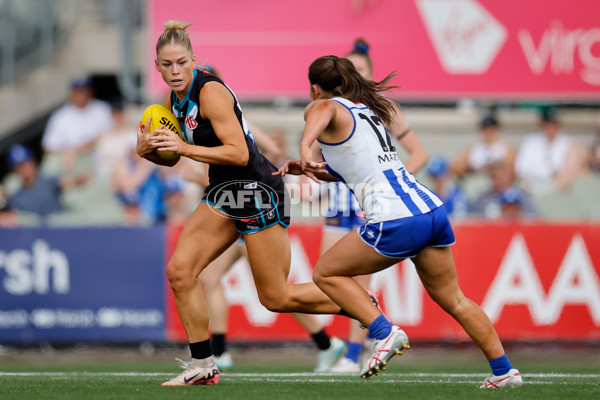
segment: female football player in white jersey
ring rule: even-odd
[[[342,182],[328,183],[327,192],[330,196],[329,204],[335,206],[334,211],[330,208],[325,220],[321,246],[321,253],[323,253],[349,232],[358,228],[365,222],[355,198]],[[393,103],[395,110],[395,123],[390,126],[393,130],[389,131],[408,154],[405,167],[408,172],[415,174],[427,164],[428,154],[425,148],[417,136],[407,123],[399,106]],[[359,322],[351,319],[347,351],[332,367],[331,372],[352,374],[361,372],[359,362],[366,336],[365,330],[360,328]],[[360,38],[355,41],[352,51],[346,54],[345,58],[351,61],[359,73],[367,80],[373,80],[373,61],[369,53],[369,45],[364,39]],[[369,288],[372,276],[368,275],[354,277],[365,289]],[[318,152],[318,146],[316,142],[315,144]]]
[[[518,370],[513,369],[506,356],[501,342],[490,320],[481,308],[463,294],[458,285],[455,265],[450,247],[455,241],[451,225],[438,197],[415,179],[398,158],[386,129],[395,123],[395,109],[391,101],[379,94],[393,87],[388,84],[395,75],[391,74],[379,82],[365,80],[349,60],[333,56],[325,56],[317,59],[310,65],[308,73],[312,101],[305,110],[305,127],[300,147],[301,160],[289,160],[277,173],[303,173],[315,180],[338,180],[344,182],[354,193],[365,215],[366,223],[357,231],[351,232],[329,249],[318,261],[313,276],[315,283],[344,310],[368,327],[368,336],[374,340],[371,358],[360,375],[366,379],[383,369],[390,358],[408,346],[408,338],[404,331],[390,322],[373,303],[366,292],[352,277],[379,272],[405,258],[412,258],[422,283],[432,299],[459,322],[489,361],[493,372],[484,381],[482,388],[519,387],[523,382]],[[322,159],[314,159],[311,147],[317,140],[322,151]]]

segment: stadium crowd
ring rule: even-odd
[[[121,99],[105,102],[94,98],[94,89],[89,78],[83,76],[72,79],[70,101],[52,113],[38,147],[29,143],[19,143],[11,147],[2,158],[10,171],[2,180],[0,186],[0,226],[9,227],[44,224],[57,225],[113,224],[130,226],[159,224],[168,222],[182,223],[197,205],[208,182],[207,167],[184,158],[173,168],[157,166],[137,156],[135,152],[135,125],[126,116],[126,106]],[[444,200],[449,215],[455,220],[476,219],[511,221],[524,219],[552,217],[555,210],[577,200],[573,207],[577,208],[597,191],[600,168],[600,126],[596,132],[593,144],[588,150],[562,129],[559,110],[552,107],[540,108],[539,126],[524,137],[516,147],[503,138],[501,122],[494,113],[484,114],[477,127],[478,133],[469,145],[453,158],[431,153],[422,179]],[[276,165],[286,159],[284,151],[273,151],[278,147],[285,150],[285,141],[279,128],[265,133],[253,127],[259,133],[257,143]],[[315,197],[311,182],[292,180],[290,190],[305,202],[326,201],[326,189]],[[593,207],[583,204],[581,212]],[[299,184],[310,186],[297,190]]]

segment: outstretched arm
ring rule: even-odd
[[[322,159],[316,160],[314,157],[314,146],[317,140],[327,128],[331,126],[336,114],[336,108],[334,104],[327,100],[316,100],[307,106],[305,113],[305,126],[302,139],[300,145],[300,159],[302,171],[309,177],[319,183],[319,180],[314,173],[321,175],[325,170],[325,163]]]
[[[282,167],[280,167],[278,171],[275,172],[271,175],[277,175],[284,176],[288,174],[293,175],[305,175],[314,180],[315,182],[320,183],[320,181],[338,181],[338,179],[333,176],[323,167],[322,169],[314,170],[312,173],[308,174],[303,171],[301,165],[301,160],[291,159],[285,162]]]

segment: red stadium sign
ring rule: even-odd
[[[561,225],[540,223],[528,225],[459,225],[454,228],[457,242],[453,247],[461,288],[466,295],[482,306],[493,322],[501,338],[516,340],[578,340],[587,341],[600,339],[600,247],[600,225]],[[381,292],[384,311],[393,322],[401,325],[413,340],[467,340],[467,336],[456,322],[427,297],[410,260],[377,274],[371,286]],[[233,341],[309,340],[308,336],[289,315],[270,313],[259,303],[249,269],[244,261],[239,261],[224,278],[227,297],[231,305],[228,337]],[[292,225],[289,230],[292,249],[292,264],[290,280],[297,283],[309,281],[318,256],[321,231],[321,225]],[[168,289],[167,314],[167,335],[171,340],[185,341],[185,334],[178,319],[172,296]],[[348,320],[338,316],[323,316],[322,320],[331,334],[347,338]],[[172,229],[169,238],[171,251],[180,229]]]
[[[394,94],[400,99],[454,99],[464,97],[504,99],[600,99],[600,25],[597,16],[600,11],[600,3],[584,0],[559,1],[537,0],[524,1],[456,0],[368,1],[345,0],[286,2],[275,0],[216,1],[174,0],[150,0],[148,10],[148,89],[151,96],[161,96],[166,87],[154,68],[155,44],[166,19],[178,19],[196,23],[190,29],[198,63],[209,63],[220,71],[227,82],[241,98],[271,98],[281,96],[308,99],[307,67],[318,56],[329,54],[343,55],[350,50],[355,39],[360,36],[370,42],[377,80],[395,69],[399,74],[395,82],[403,87]]]

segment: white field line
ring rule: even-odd
[[[375,377],[374,380],[385,382],[442,382],[447,383],[450,378],[476,378],[478,381],[485,378],[486,373],[385,373],[380,377]],[[346,375],[307,373],[222,373],[223,377],[242,378],[248,378],[245,380],[251,380],[288,381],[292,378],[314,378],[310,381],[336,382],[342,379],[352,379],[356,377]],[[39,376],[123,376],[143,377],[152,376],[162,377],[174,375],[173,373],[157,372],[0,372],[0,377],[5,376],[22,376],[26,377]],[[523,375],[527,380],[527,383],[533,383],[528,378],[548,379],[555,378],[569,378],[592,379],[600,380],[600,374],[579,374],[557,373],[527,373]],[[295,381],[304,381],[307,379],[295,379]]]

